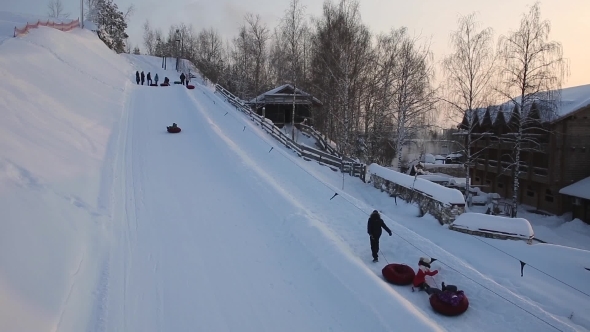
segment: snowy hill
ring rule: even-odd
[[[590,328],[590,300],[580,292],[590,292],[584,267],[590,260],[590,252],[563,247],[479,239],[444,229],[428,217],[418,218],[414,206],[398,202],[361,181],[297,157],[215,94],[211,87],[197,84],[195,91],[176,85],[169,87],[136,86],[134,71],[155,72],[174,81],[178,75],[174,70],[162,71],[160,58],[113,54],[89,31],[76,30],[67,33],[41,27],[20,38],[6,38],[0,45],[0,117],[0,209],[5,212],[0,228],[0,331],[328,331],[461,331],[540,330],[584,331]],[[380,271],[387,262],[404,263],[416,268],[419,256],[436,256],[433,268],[441,271],[430,283],[440,285],[440,281],[460,285],[471,301],[470,309],[461,317],[449,318],[433,313],[426,294],[383,282]],[[395,235],[381,237],[381,262],[372,264],[366,229],[367,214],[375,208],[383,211],[383,218]],[[521,278],[518,261],[495,248],[520,257],[528,263]],[[166,134],[165,127],[175,121],[183,129],[180,134]],[[568,287],[545,275],[545,270],[575,288]]]
[[[110,136],[122,114],[129,82],[130,66],[110,50],[89,31],[76,30],[68,33],[45,27],[33,30],[25,37],[5,39],[0,46],[0,72],[3,78],[0,83],[0,208],[3,212],[3,220],[0,224],[0,331],[42,331],[59,326],[64,329],[82,329],[92,309],[88,291],[96,283],[105,237],[103,225],[107,222],[105,207],[97,201],[101,190],[108,190],[101,181],[102,170]],[[10,23],[18,22],[21,16],[15,15]],[[76,312],[65,310],[76,307]]]

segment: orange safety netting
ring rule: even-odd
[[[49,20],[45,22],[41,21],[37,21],[36,23],[32,24],[27,23],[23,28],[19,28],[15,27],[14,30],[14,37],[16,37],[28,33],[31,29],[36,28],[40,26],[44,26],[49,27],[63,31],[69,31],[77,27],[81,27],[80,26],[79,18],[68,23],[57,23]]]

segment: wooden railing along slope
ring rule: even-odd
[[[302,131],[315,138],[326,151],[317,149],[295,142],[269,120],[259,115],[253,111],[241,100],[217,83],[215,86],[217,92],[223,96],[226,100],[238,110],[248,115],[252,121],[259,125],[268,133],[283,144],[288,148],[293,150],[301,157],[308,161],[314,160],[321,164],[329,167],[335,171],[339,170],[343,173],[347,173],[352,176],[358,177],[365,183],[366,165],[359,163],[350,158],[341,156],[323,137],[324,136],[312,127],[301,124],[300,127]]]

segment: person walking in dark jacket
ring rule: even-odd
[[[145,75],[143,71],[141,73],[141,84],[144,85],[145,79]]]
[[[181,73],[180,78],[182,86],[183,85],[185,84],[185,77],[184,73]]]
[[[136,71],[136,81],[137,85],[139,85],[140,79],[140,75],[138,71]]]
[[[367,227],[367,231],[370,237],[370,242],[373,259],[373,262],[378,262],[379,242],[380,237],[382,233],[382,229],[385,229],[390,237],[392,234],[392,232],[387,226],[381,218],[378,211],[374,210],[370,216],[368,220]]]
[[[148,72],[147,77],[147,85],[150,86],[151,86],[152,83],[151,74],[152,73]]]

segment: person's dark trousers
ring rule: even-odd
[[[148,85],[151,85],[152,84],[152,80],[150,79],[147,80]]]
[[[379,237],[375,236],[371,236],[370,240],[372,255],[374,259],[378,259],[379,245]]]
[[[425,282],[421,284],[420,283],[419,290],[424,291],[429,295],[442,292],[441,291],[441,290],[437,288],[431,287],[426,283]]]

